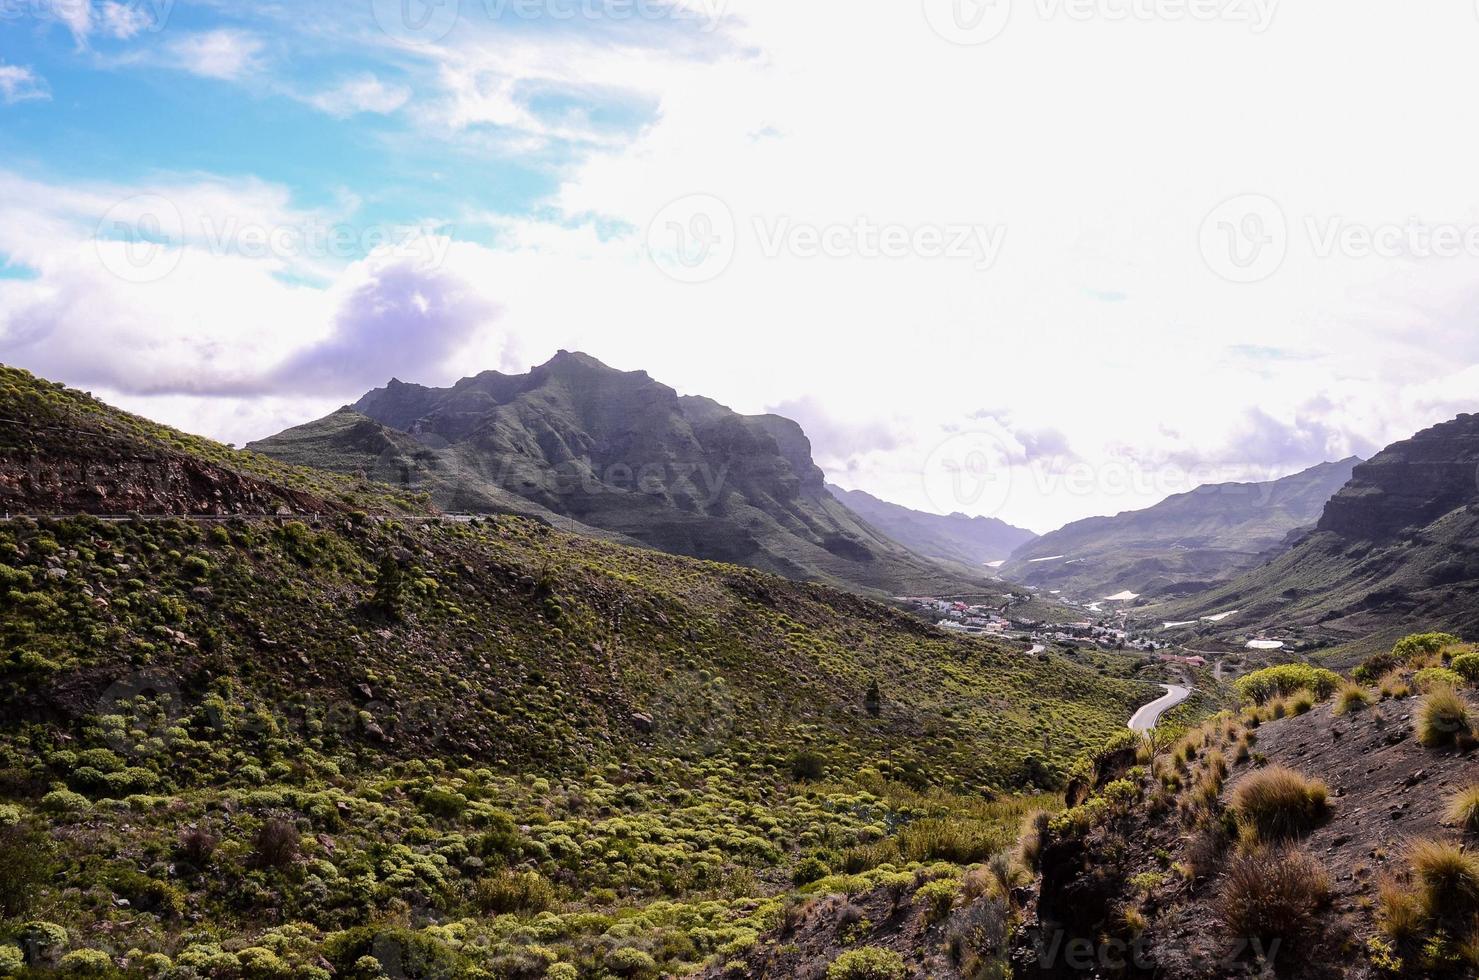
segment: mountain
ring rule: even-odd
[[[959,513],[943,515],[917,511],[882,500],[862,491],[850,491],[830,485],[828,491],[850,510],[892,539],[922,555],[978,568],[983,565],[1008,558],[1014,550],[1029,543],[1037,537],[1033,532],[1013,526],[996,518],[970,517]]]
[[[1479,422],[1479,415],[1462,415],[1395,444],[1355,468],[1350,482],[1328,501],[1315,527],[1293,547],[1268,563],[1191,600],[1154,610],[1171,621],[1191,620],[1211,609],[1239,611],[1216,626],[1216,633],[1259,633],[1267,631],[1324,640],[1349,641],[1373,635],[1383,640],[1417,622],[1437,628],[1473,632],[1479,627]]]
[[[1349,480],[1357,458],[1322,464],[1273,482],[1208,485],[1171,497],[1148,509],[1075,522],[1019,548],[1001,570],[1004,578],[1094,601],[1126,591],[1143,595],[1194,592],[1252,567],[1270,553],[1286,546],[1291,532],[1316,522],[1325,504]]]
[[[1154,689],[1073,658],[944,633],[855,593],[562,532],[524,516],[442,519],[422,500],[379,485],[292,467],[157,426],[11,368],[0,367],[0,430],[11,515],[0,528],[0,974],[30,976],[587,978],[680,976],[739,955],[816,881],[894,880],[905,903],[930,880],[1004,849],[1042,789],[1062,782],[1076,754],[1116,731]],[[117,521],[77,512],[126,502],[138,515]]]
[[[586,355],[564,351],[523,376],[488,371],[440,390],[394,380],[328,417],[253,444],[248,448],[281,460],[375,479],[430,494],[435,504],[451,512],[527,514],[572,530],[591,528],[667,552],[744,565],[801,580],[820,580],[895,594],[956,592],[982,588],[982,581],[922,558],[868,525],[829,495],[806,436],[795,422],[774,415],[742,416],[707,398],[682,396],[643,373],[617,371]]]

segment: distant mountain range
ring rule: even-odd
[[[1037,534],[994,518],[972,517],[959,513],[944,515],[918,511],[885,501],[862,491],[849,491],[829,484],[830,493],[852,511],[892,539],[925,556],[976,567],[1008,558],[1014,550],[1036,539]]]
[[[1218,625],[1217,630],[1244,633],[1268,632],[1292,638],[1309,635],[1333,641],[1389,634],[1415,624],[1473,635],[1479,631],[1479,415],[1465,414],[1388,447],[1368,462],[1355,467],[1351,480],[1327,502],[1315,527],[1290,548],[1268,563],[1187,602],[1156,609],[1169,621],[1190,620],[1210,609],[1239,611]]]
[[[359,475],[428,494],[439,507],[452,512],[515,513],[542,518],[563,529],[581,531],[684,555],[751,566],[799,580],[819,580],[892,593],[968,591],[983,584],[964,569],[947,569],[913,552],[862,520],[828,493],[805,434],[796,422],[775,415],[743,416],[705,397],[684,397],[640,371],[620,372],[587,355],[564,351],[523,376],[487,371],[442,390],[394,380],[334,414],[253,444],[248,448],[283,461]]]
[[[1183,594],[1201,590],[1255,566],[1290,542],[1290,534],[1315,523],[1328,500],[1348,481],[1359,460],[1353,457],[1339,462],[1324,463],[1274,482],[1212,484],[1170,497],[1151,508],[1075,522],[1018,548],[1002,570],[1003,577],[1048,590],[1059,590],[1073,597],[1096,599],[1127,592],[1144,595]]]

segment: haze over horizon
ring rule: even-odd
[[[1473,85],[1479,19],[1470,3],[1403,9],[1401,30],[1375,0],[1214,4],[1000,2],[955,19],[949,2],[858,7],[759,0],[433,4],[412,24],[390,3],[344,0],[231,8],[203,0],[32,0],[0,12],[0,358],[186,430],[240,444],[321,415],[394,377],[439,386],[487,369],[521,373],[564,347],[749,413],[776,412],[800,421],[831,480],[919,510],[989,514],[1035,530],[1148,505],[1203,482],[1266,480],[1379,448],[1476,406],[1479,343],[1472,328],[1479,253],[1479,196],[1469,171],[1479,140],[1433,92],[1463,92]],[[961,492],[951,475],[978,464],[999,478]]]

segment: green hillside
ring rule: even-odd
[[[1188,594],[1241,573],[1282,548],[1291,532],[1314,524],[1326,502],[1349,480],[1356,458],[1324,464],[1273,482],[1207,485],[1169,498],[1150,508],[1076,522],[1018,548],[1001,572],[1005,577],[1044,589],[1058,590],[1081,599],[1097,600],[1126,591],[1147,596]]]
[[[839,873],[905,876],[934,861],[971,863],[1005,847],[1030,801],[1012,795],[1058,784],[1075,754],[1113,732],[1154,690],[1052,657],[1035,659],[984,641],[946,637],[886,607],[841,591],[566,533],[518,516],[464,522],[389,513],[413,504],[182,436],[9,371],[2,417],[27,419],[28,433],[6,432],[10,473],[58,456],[39,419],[68,420],[67,450],[97,478],[147,463],[167,476],[183,467],[226,517],[18,518],[0,523],[0,956],[145,977],[649,977],[726,959],[776,920],[796,883]],[[322,510],[290,517],[262,516],[288,497]],[[145,503],[157,513],[179,504],[167,479]]]

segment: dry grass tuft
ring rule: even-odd
[[[1328,812],[1328,789],[1322,781],[1308,778],[1294,770],[1275,764],[1243,778],[1233,791],[1232,804],[1246,840],[1265,844],[1285,842],[1302,837],[1313,831]]]
[[[1319,934],[1318,913],[1329,902],[1330,890],[1328,874],[1315,858],[1300,850],[1259,849],[1233,858],[1224,874],[1218,908],[1232,936],[1269,942],[1276,940],[1294,946]]]
[[[1433,747],[1451,744],[1461,735],[1470,735],[1470,724],[1467,704],[1454,688],[1438,686],[1430,689],[1417,714],[1416,728],[1418,739],[1423,746]]]
[[[1333,711],[1336,716],[1342,716],[1354,711],[1364,709],[1370,705],[1372,698],[1370,692],[1363,686],[1357,683],[1348,681],[1344,683],[1337,689]]]
[[[1416,842],[1410,847],[1408,855],[1424,908],[1430,918],[1465,922],[1479,914],[1479,856],[1465,853],[1459,845],[1445,841],[1424,840]]]
[[[1461,830],[1470,833],[1479,833],[1479,782],[1458,792],[1452,797],[1446,818]]]

